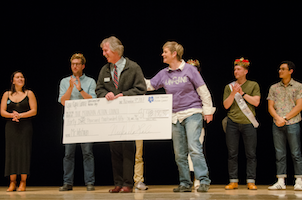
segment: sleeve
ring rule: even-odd
[[[150,80],[150,84],[154,90],[157,90],[163,87],[162,78],[162,70],[160,71],[151,79]]]
[[[255,83],[253,91],[251,95],[252,96],[261,96],[259,84],[257,83]]]
[[[196,67],[192,67],[194,68],[191,68],[191,73],[192,79],[191,77],[191,82],[194,84],[195,88],[199,88],[200,86],[205,85],[205,83],[201,75],[198,71]]]
[[[68,88],[67,86],[69,86],[65,84],[65,79],[62,79],[60,82],[59,89],[59,93],[58,102],[61,103],[61,99],[62,97],[66,92]]]
[[[268,100],[276,101],[275,97],[274,96],[274,90],[272,85],[269,90],[269,91],[267,99]]]
[[[96,98],[97,97],[96,94],[95,89],[96,91],[96,83],[94,79],[91,79],[91,82],[89,87],[88,94],[92,96],[92,98]]]
[[[105,69],[105,65],[100,71],[96,85],[95,91],[97,98],[104,97],[105,97],[105,96],[109,91],[106,90],[104,84],[104,77],[103,73]]]
[[[154,91],[155,89],[151,84],[151,83],[150,79],[145,79],[145,82],[147,87],[147,91]]]
[[[298,93],[296,97],[297,100],[302,98],[302,86],[300,83],[300,85],[297,92]]]
[[[142,95],[146,93],[147,89],[143,73],[139,65],[136,64],[134,70],[135,76],[134,74],[133,86],[129,90],[125,91],[122,92],[124,96]]]
[[[224,89],[223,97],[223,101],[225,101],[229,96],[231,92],[229,85],[226,85]]]
[[[209,115],[214,114],[214,113],[216,109],[217,108],[213,107],[211,95],[206,85],[207,84],[203,84],[203,85],[197,88],[197,92],[200,97],[201,101],[202,99],[202,104],[203,114],[205,115]]]

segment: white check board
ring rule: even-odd
[[[69,100],[65,102],[63,138],[63,144],[74,143],[101,142],[110,141],[141,140],[151,140],[172,139],[171,129],[172,125],[171,119],[172,115],[172,94],[166,94],[164,95],[150,95],[130,96],[120,97],[111,101],[106,100],[106,98],[87,99],[79,100]]]

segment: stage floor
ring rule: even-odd
[[[168,185],[151,185],[147,191],[141,191],[137,190],[133,193],[127,194],[120,193],[114,194],[109,193],[108,190],[112,188],[112,186],[95,186],[96,190],[88,192],[85,187],[74,187],[72,191],[58,192],[59,186],[55,187],[54,186],[48,187],[45,186],[37,187],[28,186],[26,192],[6,192],[7,187],[0,187],[0,200],[5,199],[26,199],[35,200],[60,199],[64,200],[77,199],[87,199],[91,200],[98,199],[106,199],[110,200],[119,199],[136,199],[161,200],[180,199],[184,200],[203,199],[215,199],[219,200],[232,199],[255,199],[259,200],[276,199],[302,199],[302,191],[294,191],[292,186],[288,186],[286,190],[278,191],[271,191],[267,190],[268,186],[258,185],[258,190],[253,191],[247,190],[245,185],[240,185],[238,190],[225,190],[223,185],[211,185],[210,190],[206,193],[191,192],[187,193],[173,193],[172,189],[178,186]]]

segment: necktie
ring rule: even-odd
[[[115,64],[114,66],[115,70],[114,71],[114,84],[117,90],[118,86],[118,79],[117,68]]]

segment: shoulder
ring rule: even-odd
[[[35,97],[35,96],[34,92],[30,90],[26,90],[25,92],[26,92],[28,97],[31,98],[31,97]]]
[[[129,59],[130,58],[125,57],[126,61],[126,66],[130,68],[135,68],[139,67],[140,69],[140,67],[136,62]]]
[[[259,85],[256,81],[248,80],[247,79],[247,83],[250,85],[256,86],[260,86]]]
[[[270,86],[270,89],[274,89],[278,87],[280,84],[280,82],[276,83],[275,83]]]
[[[85,75],[85,79],[90,81],[94,81],[94,78],[93,78],[89,76]]]
[[[302,87],[302,83],[298,81],[294,80],[292,80],[295,86],[296,85],[298,87]]]
[[[6,91],[3,93],[3,97],[8,97],[11,93],[11,91]]]
[[[110,63],[105,63],[107,64],[103,65],[100,71],[100,74],[104,73],[107,69],[109,72]]]
[[[62,83],[67,82],[69,82],[70,78],[70,76],[69,76],[62,78],[60,82]]]

